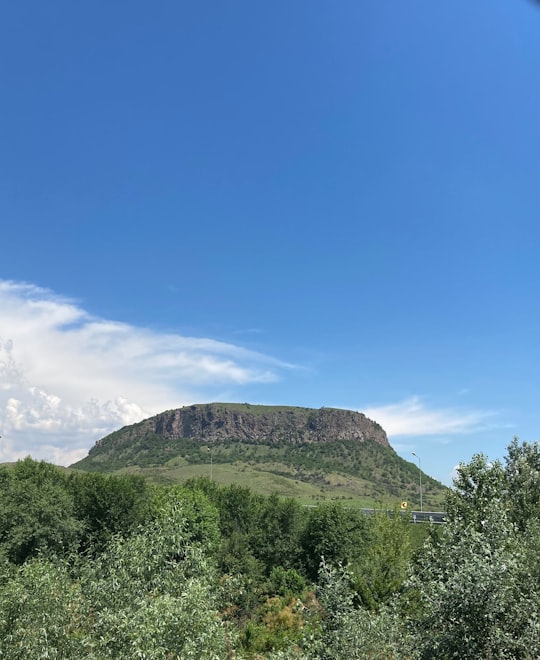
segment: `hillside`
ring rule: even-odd
[[[239,482],[261,492],[277,492],[309,502],[325,499],[348,499],[367,505],[382,501],[406,500],[418,507],[418,467],[398,456],[389,444],[386,434],[380,425],[357,412],[330,408],[313,409],[296,407],[217,403],[188,406],[168,411],[114,432],[97,442],[87,457],[72,466],[79,470],[106,472],[137,472],[159,482],[177,482],[196,476],[209,476],[221,483]],[[440,508],[443,500],[444,486],[423,474],[424,501],[425,507]]]

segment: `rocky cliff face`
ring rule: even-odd
[[[296,407],[264,406],[245,404],[226,404],[215,403],[189,406],[165,412],[114,433],[116,443],[127,443],[150,434],[160,436],[167,440],[182,438],[194,438],[208,444],[225,440],[234,440],[259,444],[320,442],[341,440],[374,441],[384,446],[390,446],[385,432],[379,425],[358,412],[329,408],[313,409]],[[97,447],[107,443],[108,437],[97,443]]]

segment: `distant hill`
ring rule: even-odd
[[[358,412],[331,408],[314,409],[297,407],[223,403],[211,403],[190,406],[168,411],[114,432],[97,442],[86,457],[71,467],[82,470],[105,472],[135,472],[144,474],[155,481],[172,483],[196,476],[209,476],[221,483],[239,482],[261,492],[276,492],[301,499],[307,503],[325,499],[351,500],[366,505],[384,501],[409,500],[414,507],[419,505],[419,474],[417,466],[400,458],[390,446],[385,432],[380,425]],[[438,508],[442,506],[445,489],[442,484],[422,474],[424,502],[425,507]]]

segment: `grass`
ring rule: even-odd
[[[351,506],[366,508],[391,508],[400,503],[401,499],[385,497],[384,491],[376,492],[373,483],[359,478],[335,473],[326,474],[316,483],[296,479],[290,466],[273,462],[268,464],[235,462],[233,463],[213,463],[212,468],[212,480],[221,485],[229,485],[233,483],[250,488],[255,492],[264,495],[276,493],[284,497],[291,497],[306,505],[316,504],[325,501],[338,501]],[[133,466],[123,468],[115,472],[122,474],[139,474],[156,484],[168,484],[181,483],[195,477],[210,477],[210,464],[190,464],[175,458],[166,465],[145,467]],[[424,499],[424,509],[440,510],[444,509],[444,500],[440,496]],[[410,501],[409,508],[419,508],[419,502]]]
[[[296,406],[281,406],[261,405],[246,403],[224,403],[216,402],[209,404],[198,404],[197,407],[209,406],[215,411],[225,411],[242,412],[257,416],[267,415],[278,412],[292,412],[296,411],[305,413],[307,409]]]
[[[277,493],[310,504],[335,499],[372,508],[374,502],[383,503],[390,508],[404,500],[409,502],[411,508],[419,508],[418,469],[416,465],[401,458],[390,448],[370,437],[360,441],[355,440],[299,441],[295,442],[282,438],[265,441],[255,438],[234,438],[206,441],[193,437],[165,436],[151,425],[142,422],[112,433],[94,447],[87,457],[73,466],[77,469],[107,473],[124,472],[141,474],[153,482],[165,484],[180,483],[193,477],[210,475],[210,458],[213,463],[213,478],[217,483],[247,486],[261,494]],[[217,419],[222,412],[251,416],[274,416],[277,427],[290,416],[317,414],[317,411],[293,406],[267,406],[244,403],[214,403],[210,405]],[[425,509],[443,510],[446,490],[442,485],[424,474],[422,478]]]

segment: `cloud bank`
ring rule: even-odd
[[[0,462],[17,459],[29,455],[62,464],[69,464],[84,456],[94,441],[113,430],[170,408],[211,399],[225,389],[277,380],[281,372],[291,366],[272,358],[225,342],[155,331],[92,316],[79,305],[52,292],[27,283],[0,281],[0,452]]]
[[[373,406],[362,409],[366,416],[378,422],[385,430],[389,437],[411,436],[448,435],[462,434],[485,429],[488,418],[493,417],[494,413],[489,411],[475,411],[443,408],[439,409],[431,409],[426,406],[419,396],[415,396],[396,403],[379,406]]]

